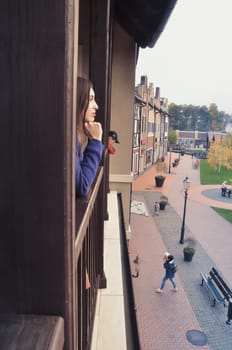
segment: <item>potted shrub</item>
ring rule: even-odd
[[[181,156],[184,156],[185,152],[183,146],[180,151],[181,152]]]
[[[174,168],[175,167],[178,166],[179,162],[179,160],[177,157],[172,164]]]
[[[156,187],[162,187],[165,180],[165,176],[162,174],[167,171],[167,164],[163,161],[158,161],[155,166],[156,168],[157,173],[160,173],[155,176],[155,181]]]
[[[183,250],[184,256],[184,260],[189,262],[193,260],[192,259],[196,251],[195,246],[196,242],[194,238],[190,237],[192,238],[190,238],[186,240],[187,244],[187,246],[185,246]]]
[[[160,210],[164,210],[168,202],[168,197],[163,195],[161,195],[159,203],[160,209]]]

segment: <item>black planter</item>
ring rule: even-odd
[[[165,210],[166,204],[168,203],[164,202],[159,202],[160,210]]]
[[[184,250],[184,261],[188,261],[188,262],[192,261],[192,260],[194,253],[192,252],[185,252]]]
[[[165,177],[163,176],[155,176],[155,181],[156,187],[162,187],[165,180]]]

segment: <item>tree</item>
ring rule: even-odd
[[[219,140],[215,140],[211,145],[208,154],[208,162],[211,167],[215,170],[218,169],[218,172],[220,172],[222,166],[229,170],[232,170],[232,135],[228,135],[223,139]]]
[[[209,107],[210,121],[211,130],[214,131],[218,130],[217,129],[216,120],[216,116],[218,112],[217,107],[218,106],[214,103],[211,103]]]
[[[177,105],[173,103],[172,102],[169,106],[169,113],[171,114],[171,118],[169,119],[169,123],[171,127],[175,130],[180,130],[180,106]]]
[[[198,108],[199,117],[198,118],[198,126],[197,130],[202,131],[209,131],[210,129],[210,116],[209,111],[207,107],[208,106],[201,106],[196,108]]]
[[[225,145],[225,161],[224,165],[228,170],[232,170],[232,135],[228,135],[228,137],[227,135],[224,143]]]
[[[168,135],[168,140],[169,144],[174,145],[176,145],[177,141],[177,137],[176,132],[173,128],[169,128]]]
[[[205,106],[183,105],[176,105],[172,102],[169,106],[169,112],[171,116],[169,125],[175,130],[193,130],[209,132],[207,131],[224,131],[227,124],[232,123],[232,116],[227,114],[222,111],[218,111],[217,105],[215,103],[211,103],[209,107]]]
[[[209,107],[209,111],[211,122],[211,130],[214,131],[224,131],[225,129],[225,123],[226,119],[225,117],[225,113],[221,111],[218,111],[217,105],[215,103],[211,103]]]

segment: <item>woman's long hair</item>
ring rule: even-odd
[[[84,78],[78,77],[77,82],[77,114],[76,112],[77,118],[76,124],[77,126],[77,137],[82,147],[83,148],[84,148],[87,142],[87,136],[85,132],[84,121],[85,123],[85,116],[89,103],[89,99],[90,89],[93,88],[93,84],[88,80]]]

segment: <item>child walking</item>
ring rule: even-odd
[[[178,291],[176,284],[174,280],[176,269],[176,263],[175,263],[173,255],[169,254],[167,257],[165,262],[164,262],[163,266],[165,270],[165,275],[162,280],[161,287],[157,289],[156,290],[157,293],[162,293],[165,286],[166,281],[169,279],[173,286],[173,291],[176,292]]]

